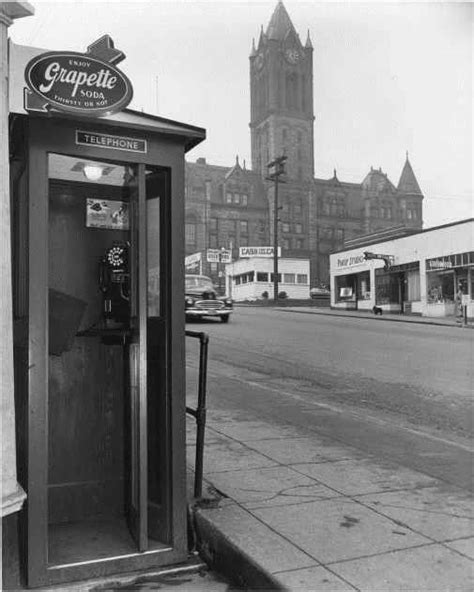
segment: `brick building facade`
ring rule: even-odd
[[[394,185],[381,169],[371,169],[361,183],[348,183],[339,179],[335,170],[332,179],[322,179],[314,177],[313,50],[309,32],[304,45],[300,39],[281,0],[277,5],[266,30],[262,30],[257,44],[253,42],[250,57],[250,117],[252,170],[241,166],[237,158],[233,167],[212,166],[201,158],[195,163],[186,163],[186,254],[204,252],[209,248],[231,248],[235,260],[240,246],[256,246],[273,244],[273,184],[265,179],[268,173],[267,164],[277,156],[287,155],[285,183],[279,189],[279,241],[283,257],[305,257],[311,261],[311,284],[327,283],[329,276],[329,253],[342,247],[345,240],[394,226],[421,229],[423,196],[407,156],[398,184]],[[207,264],[204,260],[203,271],[215,279],[220,271],[217,264]]]

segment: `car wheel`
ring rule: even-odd
[[[221,322],[226,323],[230,322],[229,321],[230,315],[224,315],[222,316],[221,317]]]

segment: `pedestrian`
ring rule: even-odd
[[[462,304],[463,296],[462,285],[460,284],[459,283],[457,292],[455,298],[455,308],[456,322],[461,323],[462,323],[463,319],[463,302]]]

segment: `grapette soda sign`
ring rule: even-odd
[[[114,65],[125,58],[123,52],[115,49],[111,38],[107,34],[88,47],[85,54],[74,52],[48,52],[35,57],[26,65],[25,78],[29,88],[25,90],[25,110],[46,112],[53,109],[77,115],[104,116],[124,109],[131,101],[133,94],[132,85],[126,76]]]

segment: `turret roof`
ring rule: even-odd
[[[286,10],[281,0],[280,0],[277,5],[268,25],[266,32],[266,36],[270,39],[281,41],[285,39],[290,30],[292,31],[297,35],[296,31]]]
[[[399,182],[397,187],[398,191],[407,194],[415,194],[422,195],[422,193],[408,158],[408,152],[407,154],[406,160],[401,174]]]
[[[367,190],[371,192],[382,192],[388,190],[391,192],[395,192],[395,188],[391,182],[388,178],[386,173],[383,172],[381,168],[377,170],[371,167],[371,169],[362,182],[362,188]]]
[[[242,172],[242,168],[240,165],[238,156],[236,156],[236,161],[234,166],[230,169],[228,171],[225,176],[226,180],[230,178],[232,176],[236,174],[238,174]]]

